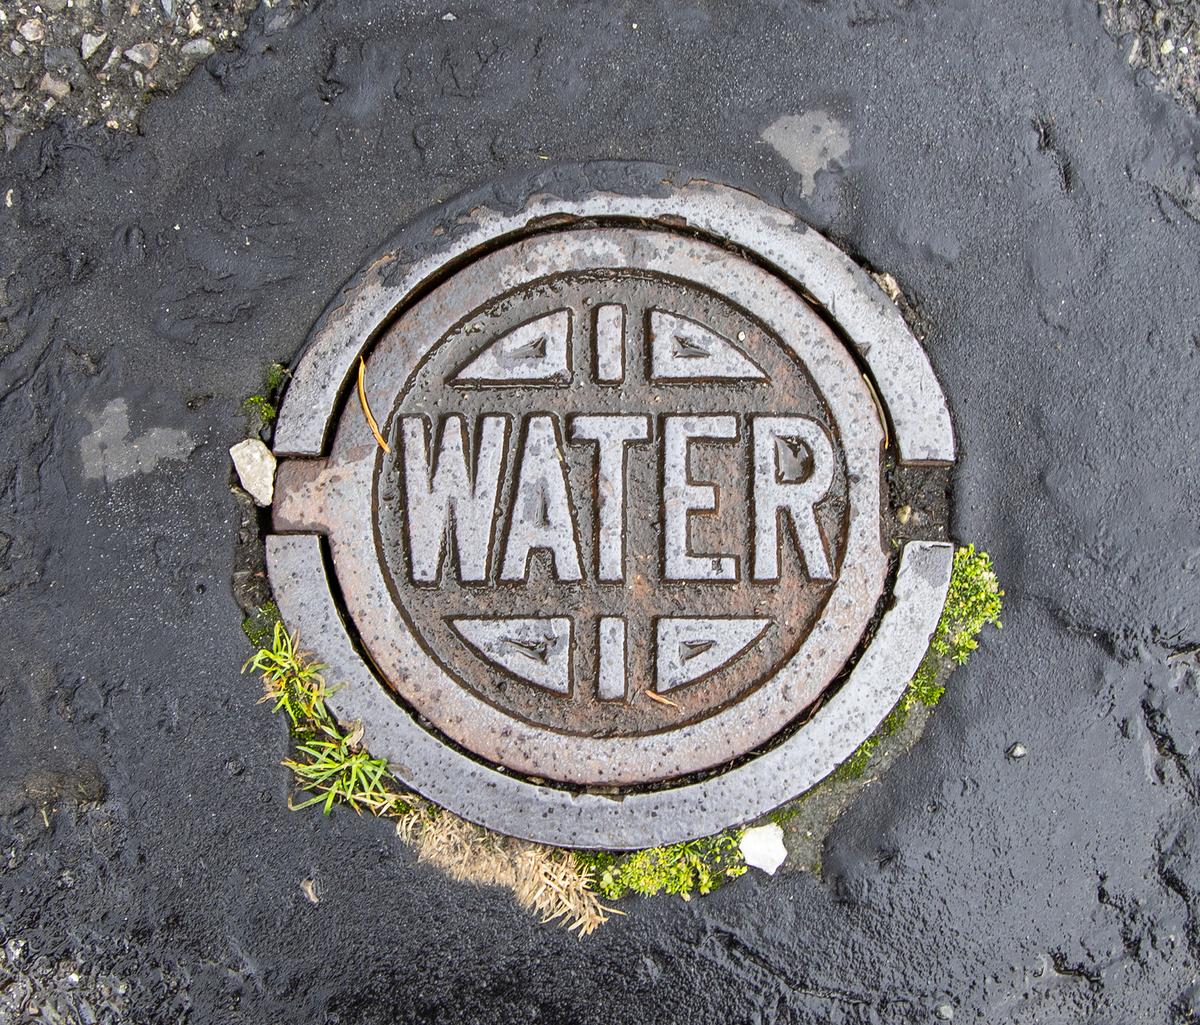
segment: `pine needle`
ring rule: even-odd
[[[358,397],[368,425],[378,444],[385,452],[390,454],[390,447],[380,432],[377,422],[370,409],[365,392],[365,360],[361,355],[357,383]]]
[[[862,378],[867,387],[873,402],[883,430],[883,447],[885,450],[889,447],[890,441],[887,418],[873,382],[869,376],[864,373]]]

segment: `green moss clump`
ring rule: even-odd
[[[841,763],[830,777],[838,781],[857,780],[862,778],[866,771],[880,741],[879,733],[875,733],[861,744],[845,762]]]
[[[257,433],[273,423],[278,414],[277,401],[290,374],[286,366],[278,362],[272,362],[265,373],[263,389],[261,393],[251,395],[242,402],[242,409],[248,419],[250,433]]]
[[[976,552],[973,544],[956,549],[952,575],[945,606],[930,643],[930,647],[905,695],[906,702],[918,701],[930,706],[937,704],[945,689],[939,682],[943,659],[962,666],[978,646],[978,636],[986,624],[1001,628],[1000,614],[1004,595],[987,552]]]
[[[269,647],[277,624],[281,623],[280,611],[274,600],[268,600],[243,619],[242,626],[243,631],[253,647],[258,648]]]
[[[663,892],[688,898],[694,893],[707,894],[725,882],[743,874],[747,870],[739,846],[742,830],[730,830],[715,836],[623,854],[607,852],[576,852],[577,859],[592,870],[596,889],[606,898],[614,900],[633,893],[648,897]]]
[[[274,421],[277,414],[277,409],[265,396],[256,394],[245,399],[242,404],[242,409],[251,422],[251,430],[256,432]]]
[[[288,368],[284,365],[278,362],[272,362],[268,369],[265,380],[266,389],[268,394],[274,396],[280,391],[290,374]]]
[[[986,625],[1001,628],[1000,614],[1004,595],[987,552],[977,552],[972,544],[955,550],[951,579],[944,608],[926,654],[897,705],[880,726],[835,772],[834,779],[861,779],[882,738],[893,734],[903,727],[912,708],[919,703],[931,707],[937,703],[944,693],[945,668],[964,664],[978,645],[978,635]]]

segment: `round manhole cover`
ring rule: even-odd
[[[944,596],[950,561],[944,526],[946,467],[954,457],[949,417],[926,358],[894,308],[845,256],[787,214],[720,185],[695,183],[642,196],[532,197],[517,214],[477,206],[407,230],[345,290],[316,328],[283,406],[275,440],[280,462],[267,562],[282,613],[342,684],[331,702],[341,716],[362,721],[367,744],[416,789],[465,816],[510,833],[561,844],[628,848],[701,835],[753,816],[807,788],[855,749],[894,703],[924,650]]]

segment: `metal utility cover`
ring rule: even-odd
[[[954,454],[948,412],[925,355],[893,307],[845,256],[790,215],[726,187],[694,182],[651,196],[534,197],[517,214],[475,206],[420,255],[404,233],[347,288],[314,331],[282,408],[274,446],[280,459],[267,559],[283,616],[343,686],[330,701],[339,716],[363,722],[365,743],[415,789],[455,812],[505,832],[563,845],[628,848],[706,834],[775,806],[820,779],[864,740],[895,701],[923,653],[945,595],[951,551],[948,544],[911,540],[897,554],[887,533],[885,440],[894,437],[901,463],[950,464]],[[353,383],[363,361],[364,396],[388,446],[377,443]]]

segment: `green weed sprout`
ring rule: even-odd
[[[320,803],[327,815],[337,803],[346,803],[358,813],[365,809],[377,815],[411,810],[408,800],[390,787],[390,774],[386,760],[372,757],[359,746],[361,727],[348,735],[342,732],[325,706],[327,691],[322,673],[326,666],[315,662],[299,648],[298,633],[289,634],[281,622],[275,624],[271,647],[262,647],[243,664],[243,671],[253,670],[261,675],[264,687],[263,701],[274,701],[274,712],[285,711],[297,740],[295,757],[282,762],[294,772],[301,789],[314,795],[292,807],[299,809]]]
[[[294,731],[299,730],[305,721],[331,721],[324,705],[325,684],[322,672],[327,666],[312,661],[298,647],[298,634],[289,634],[281,621],[276,621],[274,628],[271,648],[262,647],[243,664],[242,671],[253,670],[261,675],[264,687],[263,701],[275,700],[274,711],[286,711]]]
[[[264,378],[264,386],[262,392],[250,395],[242,402],[242,409],[248,419],[251,433],[256,434],[275,420],[278,414],[278,399],[285,383],[291,375],[286,366],[278,362],[272,362],[267,369]]]
[[[388,786],[389,769],[385,759],[371,757],[369,753],[356,747],[349,738],[334,734],[323,738],[316,738],[297,744],[297,754],[306,756],[306,760],[288,759],[282,763],[294,772],[302,789],[315,794],[308,799],[289,806],[296,810],[322,803],[324,813],[329,814],[337,802],[344,802],[360,814],[364,808],[379,816],[395,810],[407,810],[407,803]]]
[[[268,425],[277,417],[277,408],[269,399],[264,396],[256,394],[248,397],[242,402],[242,409],[250,419],[256,430]]]

